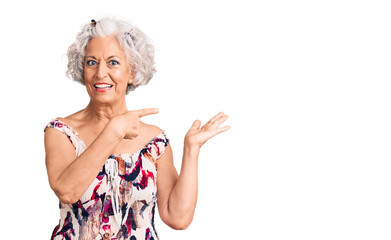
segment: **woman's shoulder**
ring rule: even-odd
[[[79,111],[65,117],[57,117],[56,119],[60,121],[70,127],[74,129],[77,129],[82,128],[83,124],[83,120],[81,115],[81,111]]]
[[[170,141],[166,134],[165,130],[164,130],[157,126],[143,123],[142,130],[140,135],[143,135],[143,141],[147,141],[154,142],[159,141],[157,142],[162,142],[166,145],[168,145]]]
[[[77,137],[78,133],[69,125],[69,119],[61,117],[58,117],[53,119],[46,125],[44,129],[45,135],[45,148],[50,148],[50,143],[55,143],[65,147],[61,148],[66,148],[71,149],[72,144],[74,148],[78,149],[78,141]],[[71,142],[71,145],[66,144]],[[55,147],[55,145],[51,147]],[[63,137],[66,136],[65,138]]]
[[[74,126],[77,126],[77,118],[75,118],[76,114],[77,113],[75,113],[65,117],[58,117],[54,118],[45,125],[44,131],[46,134],[48,127],[49,129],[51,128],[56,129],[65,134],[69,137],[72,135],[78,135],[78,134],[74,128]],[[59,132],[57,131],[48,131],[51,132]]]
[[[156,137],[157,136],[163,132],[165,132],[162,129],[155,125],[147,124],[143,122],[142,123],[142,134],[149,137],[150,138]]]
[[[72,125],[77,123],[80,122],[81,116],[81,112],[83,110],[81,110],[77,112],[76,112],[65,117],[58,117],[57,119],[61,121],[67,122]]]

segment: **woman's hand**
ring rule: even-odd
[[[211,119],[204,125],[201,128],[201,122],[198,120],[195,121],[188,132],[187,133],[185,137],[185,146],[201,148],[204,143],[208,140],[220,133],[221,133],[230,129],[230,126],[218,127],[229,118],[229,117],[222,112],[221,112],[215,116]]]
[[[111,129],[114,131],[122,138],[129,139],[133,139],[137,137],[140,133],[140,129],[142,126],[141,117],[142,117],[153,114],[158,114],[159,110],[155,108],[149,108],[145,109],[130,111],[117,115],[111,119],[108,125],[113,128]]]

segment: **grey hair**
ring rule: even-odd
[[[134,79],[133,83],[127,86],[126,94],[133,90],[139,86],[147,84],[153,76],[156,71],[154,65],[154,48],[150,39],[140,30],[135,26],[128,23],[128,22],[110,17],[106,17],[98,21],[86,24],[82,28],[81,32],[78,33],[75,41],[68,49],[68,67],[66,73],[68,77],[84,85],[85,85],[84,76],[84,61],[87,45],[92,38],[96,37],[115,36],[123,49],[128,63],[133,75]]]

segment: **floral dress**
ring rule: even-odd
[[[156,182],[157,173],[156,164],[157,160],[163,153],[169,142],[163,130],[143,148],[132,154],[125,153],[116,155],[110,155],[100,171],[87,190],[77,202],[72,204],[67,204],[60,202],[59,206],[60,210],[60,219],[59,224],[55,227],[51,237],[52,240],[69,240],[73,239],[82,240],[93,240],[120,239],[133,240],[140,239],[157,240],[158,238],[154,225],[154,215],[157,197],[156,196],[157,189]],[[65,134],[75,147],[76,155],[79,156],[86,148],[84,142],[78,138],[78,133],[73,129],[57,119],[55,119],[48,123],[44,130],[48,127],[54,128]]]

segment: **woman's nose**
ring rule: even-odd
[[[96,78],[98,79],[102,79],[106,77],[107,77],[108,69],[105,63],[104,62],[100,62],[102,63],[99,63],[96,74]]]

